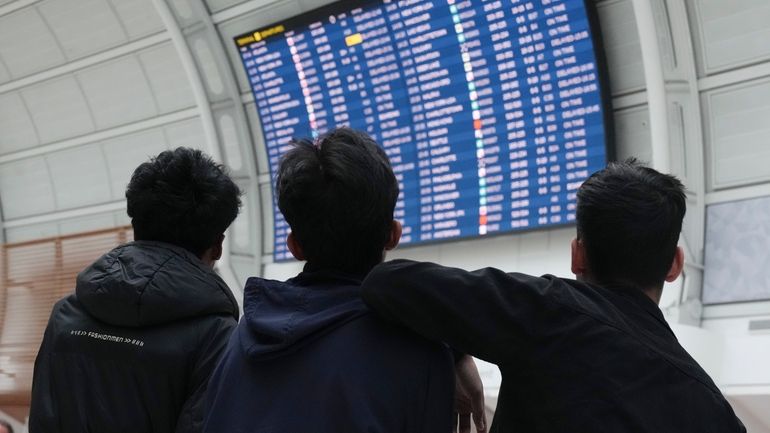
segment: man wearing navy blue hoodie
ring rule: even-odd
[[[298,260],[307,260],[303,273],[285,282],[250,277],[245,287],[244,316],[209,384],[208,399],[209,412],[205,425],[206,432],[362,432],[381,433],[448,432],[452,427],[452,405],[454,389],[452,356],[446,348],[379,319],[369,311],[360,298],[360,283],[369,270],[383,260],[384,252],[398,245],[402,226],[392,218],[399,189],[385,152],[366,134],[342,127],[313,142],[307,140],[297,141],[280,163],[275,189],[279,207],[292,230],[287,240],[288,248]]]

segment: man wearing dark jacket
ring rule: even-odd
[[[205,431],[213,433],[231,432],[314,433],[360,432],[381,433],[450,432],[453,386],[453,366],[449,351],[442,345],[430,342],[402,328],[384,322],[371,314],[360,298],[360,282],[369,270],[383,259],[384,251],[397,246],[402,226],[392,218],[399,188],[385,153],[365,133],[340,128],[314,142],[300,141],[282,158],[276,182],[277,202],[292,230],[286,242],[296,259],[308,261],[301,275],[284,282],[253,278],[246,283],[243,316],[210,383],[208,401],[209,410]]]
[[[472,272],[426,263],[396,261],[377,266],[363,283],[365,301],[377,312],[432,339],[448,343],[453,348],[499,365],[502,373],[502,384],[491,432],[606,433],[630,432],[645,433],[734,433],[746,431],[713,381],[680,345],[658,307],[664,281],[674,281],[683,268],[683,252],[677,245],[685,209],[684,186],[675,178],[631,162],[613,164],[589,178],[577,192],[577,237],[572,243],[572,269],[578,281],[550,276],[536,277],[488,268]]]
[[[75,293],[61,300],[54,306],[35,365],[29,426],[31,433],[198,432],[202,429],[203,400],[208,380],[238,319],[238,306],[229,288],[213,270],[214,263],[221,256],[224,232],[237,215],[240,204],[240,191],[222,167],[197,150],[179,148],[161,154],[136,169],[126,191],[128,213],[132,220],[135,241],[118,247],[103,256],[78,275]]]

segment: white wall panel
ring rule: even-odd
[[[58,224],[54,222],[9,228],[5,229],[6,242],[10,243],[23,242],[31,240],[53,237],[58,235]]]
[[[231,287],[234,295],[240,304],[243,302],[243,289],[247,279],[253,276],[259,275],[260,267],[256,261],[256,264],[254,258],[241,256],[234,254],[230,257],[230,263],[234,271],[239,284],[239,287]]]
[[[207,151],[206,139],[204,135],[203,126],[199,118],[195,118],[189,120],[168,125],[164,129],[165,136],[170,149],[182,146],[199,149]]]
[[[56,210],[54,193],[45,159],[41,157],[35,157],[0,165],[0,196],[2,200],[3,215],[4,219],[9,220],[21,217],[49,212]]]
[[[111,200],[110,183],[104,158],[98,142],[85,146],[49,154],[46,157],[48,163],[59,210],[68,209],[90,205],[100,204]]]
[[[138,61],[134,56],[128,56],[112,61],[76,73],[91,108],[98,129],[103,129],[118,125],[152,117],[159,114],[148,82]]]
[[[255,148],[255,152],[257,161],[257,168],[258,174],[269,174],[269,161],[260,122],[256,108],[256,104],[252,102],[244,105],[252,135],[252,144]]]
[[[58,46],[56,40],[43,20],[34,8],[26,8],[0,18],[0,56],[11,74],[15,78],[19,78],[65,62],[65,58]]]
[[[38,144],[38,141],[34,126],[24,105],[23,101],[17,93],[9,93],[0,95],[0,154],[5,154],[29,148]]]
[[[707,75],[720,71],[770,59],[770,46],[767,42],[770,38],[770,2],[763,0],[689,0],[688,5],[694,13],[697,30],[694,35],[694,39],[699,49],[701,68]]]
[[[618,160],[623,160],[630,157],[635,157],[644,162],[652,162],[652,145],[651,140],[649,112],[647,106],[642,106],[616,111],[614,116],[615,126],[616,156]]]
[[[146,50],[138,54],[161,113],[166,113],[193,106],[195,102],[191,87],[183,68],[178,54],[171,43],[167,43]]]
[[[575,278],[570,269],[571,260],[570,243],[575,234],[574,226],[564,228],[529,232],[447,243],[441,243],[416,247],[400,247],[388,253],[386,260],[401,258],[438,263],[447,266],[457,267],[468,270],[473,270],[486,267],[494,267],[509,272],[518,272],[534,275],[553,274],[561,277]],[[265,264],[264,278],[283,280],[293,277],[302,270],[303,263],[295,261]],[[468,254],[468,251],[483,251],[483,254]]]
[[[270,183],[266,183],[259,185],[261,201],[260,208],[262,212],[261,216],[262,234],[263,244],[262,253],[268,255],[274,253],[274,228],[273,205],[273,200],[272,187]]]
[[[120,222],[114,213],[101,213],[103,214],[90,215],[81,217],[64,219],[64,220],[7,228],[5,232],[7,242],[21,242],[64,235],[73,234],[97,230],[106,229],[119,226],[126,225],[122,220]],[[125,210],[121,213],[125,214]]]
[[[127,38],[118,18],[107,1],[103,0],[52,0],[41,3],[38,7],[63,49],[68,59],[72,60],[126,42]]]
[[[107,213],[105,214],[100,214],[71,219],[64,220],[59,223],[59,235],[66,235],[111,228],[115,226],[115,219],[111,213]]]
[[[254,236],[252,232],[260,230],[260,227],[252,225],[254,221],[260,221],[253,216],[258,210],[259,203],[252,201],[254,195],[250,189],[248,181],[237,181],[238,185],[241,189],[243,193],[241,197],[242,201],[242,206],[238,216],[230,227],[229,234],[229,244],[232,252],[237,254],[248,255],[254,255],[254,251],[253,244],[258,237]]]
[[[705,253],[705,266],[703,296],[703,303],[743,302],[770,299],[770,254],[767,254],[767,247],[770,242],[770,219],[767,214],[770,210],[770,197],[723,203],[707,207],[707,219]]]
[[[231,106],[216,111],[214,115],[220,143],[223,150],[224,163],[227,165],[233,175],[239,175],[248,176],[252,174],[246,171],[248,166],[244,163],[244,157],[241,153],[239,136],[241,136],[235,118],[235,113]]]
[[[597,6],[603,38],[603,42],[608,65],[611,90],[613,95],[627,93],[640,90],[645,87],[645,82],[643,70],[640,42],[631,0],[609,0],[601,3]]]
[[[151,0],[109,0],[121,20],[130,39],[134,39],[164,30],[164,26]]]
[[[116,138],[103,143],[102,147],[110,177],[111,195],[111,200],[125,200],[125,190],[133,172],[140,164],[147,161],[168,148],[165,137],[161,128],[149,130]]]
[[[128,215],[126,210],[124,208],[124,210],[113,212],[113,216],[115,219],[115,225],[119,227],[122,226],[130,226],[131,224],[131,219]]]
[[[303,270],[303,263],[295,261],[288,262],[265,264],[262,277],[267,279],[271,279],[279,281],[284,281],[295,276]]]
[[[86,102],[76,80],[71,76],[66,76],[45,82],[23,89],[22,95],[31,114],[40,137],[41,142],[46,143],[87,133],[94,130],[92,119]]]
[[[703,97],[704,121],[706,128],[707,186],[710,190],[753,183],[770,181],[770,147],[768,143],[770,131],[770,81],[766,79],[705,93]]]

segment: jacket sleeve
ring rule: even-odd
[[[195,362],[188,387],[188,398],[183,407],[177,422],[176,433],[197,433],[202,431],[205,414],[205,397],[209,380],[224,350],[227,346],[230,336],[238,323],[231,317],[219,317],[209,331],[203,335],[197,358]]]
[[[553,298],[554,286],[559,284],[559,279],[534,277],[521,274],[507,274],[497,269],[487,268],[471,272],[429,263],[398,260],[377,265],[363,282],[363,298],[369,306],[387,319],[397,322],[430,339],[444,342],[455,350],[498,364],[524,359],[528,348],[532,346],[550,319],[559,314]]]
[[[56,392],[54,392],[51,373],[50,358],[53,348],[55,331],[54,316],[59,306],[58,302],[53,309],[47,325],[39,351],[35,360],[28,427],[30,433],[54,433],[60,431],[58,423],[58,410],[55,399]]]

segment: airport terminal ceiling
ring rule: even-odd
[[[224,259],[219,265],[220,272],[235,292],[250,274],[282,279],[298,271],[299,263],[277,261],[270,159],[265,127],[235,38],[329,4],[318,0],[0,0],[0,203],[3,241],[14,244],[128,225],[123,193],[132,169],[149,156],[180,145],[199,147],[227,165],[246,194],[242,213],[228,233]],[[770,194],[770,173],[767,120],[770,111],[770,45],[761,42],[770,37],[770,4],[751,0],[588,0],[589,9],[596,8],[602,35],[600,44],[606,56],[613,132],[616,158],[634,156],[681,177],[688,188],[688,212],[681,240],[687,255],[686,278],[666,288],[661,306],[670,323],[692,325],[721,342],[702,353],[716,380],[760,426],[770,426],[759,397],[770,395],[768,374],[757,367],[766,359],[762,320],[770,319],[770,269],[759,252],[770,233],[759,213]],[[492,265],[508,270],[569,275],[568,243],[575,231],[570,227],[420,245],[394,252],[393,257],[409,257],[468,268]],[[13,287],[2,300],[4,322],[21,320],[24,304],[37,295],[27,287]],[[0,339],[3,356],[21,340],[4,326]],[[753,235],[740,244],[717,228],[725,224]],[[0,365],[0,386],[15,385],[15,372],[7,365]],[[738,265],[746,277],[731,290],[725,288]],[[461,92],[463,108],[473,110],[470,88]],[[472,221],[479,221],[480,196],[474,192]],[[516,2],[541,6],[542,0]],[[470,1],[474,5],[496,3]]]

